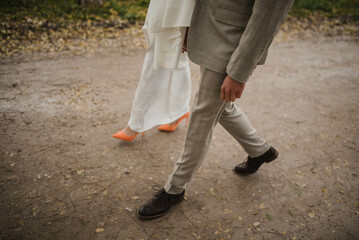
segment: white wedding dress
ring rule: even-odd
[[[157,125],[173,122],[189,111],[189,105],[191,89],[191,79],[189,65],[189,61],[186,53],[181,53],[186,27],[189,26],[194,6],[195,0],[151,0],[143,29],[144,34],[147,40],[148,46],[142,70],[141,78],[135,94],[135,98],[132,105],[131,117],[128,123],[129,127],[134,131],[139,132],[143,132]]]

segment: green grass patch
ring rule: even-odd
[[[293,6],[291,10],[291,15],[305,16],[309,13],[316,12],[320,12],[324,15],[328,17],[334,17],[345,18],[356,21],[359,20],[359,0],[295,0]]]
[[[65,20],[88,20],[86,19],[97,20],[106,19],[112,16],[119,16],[124,19],[133,20],[144,20],[150,0],[102,0],[103,4],[89,3],[82,5],[79,0],[0,0],[0,18],[4,18],[12,20],[22,20],[28,17],[41,19],[52,20],[64,19]],[[310,13],[319,11],[324,15],[330,17],[344,17],[351,20],[359,20],[359,0],[295,0],[293,7],[290,14],[296,16],[305,16]]]
[[[13,20],[19,20],[26,19],[27,17],[50,20],[56,20],[60,19],[69,20],[88,20],[86,19],[97,20],[106,19],[112,16],[119,16],[124,19],[133,20],[144,20],[146,15],[148,5],[150,0],[103,0],[103,4],[89,3],[83,5],[74,0],[0,0],[0,11],[1,17]]]

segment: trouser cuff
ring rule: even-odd
[[[165,191],[169,194],[173,194],[176,195],[181,193],[186,189],[176,187],[168,183],[166,183],[164,187]]]

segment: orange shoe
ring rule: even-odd
[[[140,132],[135,133],[133,136],[129,136],[126,134],[125,134],[123,130],[122,130],[118,132],[113,135],[112,136],[112,137],[122,140],[130,142],[134,140],[139,133]],[[145,132],[143,132],[142,135],[143,138]]]
[[[164,124],[159,126],[158,129],[158,130],[167,132],[171,132],[175,131],[177,127],[182,120],[186,118],[186,125],[188,125],[188,120],[190,113],[191,112],[187,112],[186,114],[182,116],[178,119],[176,124],[171,126],[170,124]]]

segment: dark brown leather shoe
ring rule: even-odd
[[[235,166],[235,169],[234,169],[236,173],[242,175],[246,175],[255,173],[264,162],[268,163],[274,160],[278,157],[279,154],[277,150],[272,147],[270,147],[270,149],[262,155],[258,157],[254,158],[252,158],[248,156],[247,161]]]
[[[142,218],[149,219],[159,217],[165,215],[170,209],[170,208],[183,200],[185,191],[177,195],[169,194],[161,187],[160,188],[153,198],[151,199],[140,208],[137,212],[138,216]]]

